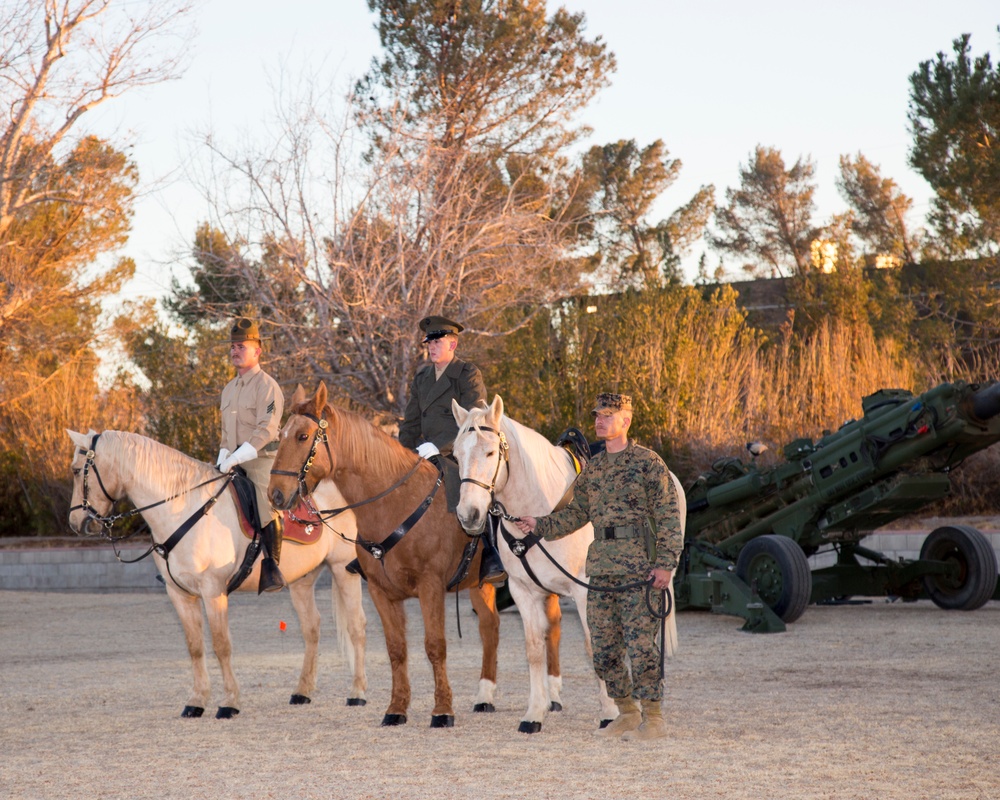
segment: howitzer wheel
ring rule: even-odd
[[[958,564],[959,572],[957,579],[939,575],[928,575],[923,578],[925,591],[932,601],[941,608],[952,610],[975,610],[984,605],[992,596],[996,588],[998,568],[996,554],[991,544],[981,532],[969,526],[956,525],[937,528],[928,535],[921,548],[920,560],[941,561]]]
[[[812,579],[808,561],[801,547],[792,539],[778,535],[763,535],[750,540],[739,553],[736,568],[736,575],[747,584],[755,588],[760,597],[784,622],[792,623],[802,615],[810,599],[812,588]]]

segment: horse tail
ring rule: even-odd
[[[672,582],[667,590],[669,606],[671,610],[665,621],[665,653],[666,657],[672,657],[678,652],[678,637],[677,633],[674,591],[673,583]]]
[[[334,585],[331,591],[332,603],[331,601],[333,622],[336,633],[338,651],[341,657],[349,659],[350,664],[354,663],[355,656],[354,647],[350,637],[346,621],[348,616],[342,592]]]

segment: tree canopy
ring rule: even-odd
[[[1000,251],[1000,87],[1000,68],[994,67],[988,54],[971,58],[971,35],[965,34],[953,41],[953,58],[939,52],[936,59],[924,61],[910,77],[909,118],[913,139],[909,162],[928,181],[935,193],[930,220],[937,234],[935,243],[947,257],[995,255]]]

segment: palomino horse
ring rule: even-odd
[[[99,534],[115,519],[109,516],[115,501],[127,497],[141,512],[153,535],[155,561],[184,630],[194,674],[194,691],[181,716],[200,717],[210,699],[210,681],[206,666],[201,603],[207,615],[214,649],[222,674],[225,696],[216,717],[230,718],[239,712],[240,692],[231,664],[227,585],[242,563],[249,541],[241,531],[239,514],[224,476],[211,466],[138,434],[109,431],[85,434],[67,431],[76,447],[72,464],[74,479],[70,525],[76,533]],[[333,611],[340,645],[352,664],[353,680],[347,705],[364,705],[367,683],[365,669],[366,621],[362,603],[360,578],[344,569],[354,556],[354,549],[344,536],[356,536],[355,519],[349,514],[339,519],[338,533],[326,524],[314,544],[298,544],[288,540],[283,548],[280,568],[289,585],[291,599],[300,621],[305,644],[303,667],[291,704],[308,703],[315,689],[320,620],[313,587],[325,564],[333,574]],[[326,482],[320,503],[340,504],[342,499],[332,482]],[[259,558],[240,589],[256,591],[260,568]]]
[[[498,395],[486,409],[465,410],[453,403],[453,411],[460,426],[453,452],[459,463],[463,483],[458,511],[459,520],[471,533],[482,530],[491,511],[496,513],[501,505],[509,516],[543,516],[551,513],[576,480],[577,472],[572,458],[564,448],[552,444],[536,432],[504,415],[502,399]],[[592,656],[586,609],[587,591],[585,569],[587,552],[594,535],[590,524],[561,539],[544,543],[544,548],[575,581],[559,570],[545,555],[533,547],[522,560],[512,552],[505,537],[499,537],[498,548],[508,576],[509,590],[522,616],[530,678],[529,704],[518,730],[529,734],[539,731],[551,698],[557,700],[562,678],[551,673],[545,681],[544,639],[548,625],[546,609],[550,592],[573,597],[583,626],[586,651]],[[666,620],[665,652],[670,656],[676,651],[677,637],[671,588],[670,613]],[[602,728],[618,714],[614,703],[609,699],[604,682],[599,680]],[[678,478],[670,473],[679,499],[682,530],[686,515],[686,499]]]
[[[435,688],[431,727],[450,727],[454,722],[452,695],[446,672],[445,605],[446,586],[461,562],[463,551],[469,540],[453,514],[449,512],[438,469],[355,413],[327,405],[327,388],[322,382],[313,398],[308,399],[301,385],[292,398],[291,415],[281,431],[269,489],[270,502],[277,508],[289,508],[323,478],[332,475],[355,513],[360,531],[381,536],[374,541],[358,538],[357,554],[368,581],[368,590],[382,621],[392,672],[392,694],[382,725],[404,724],[411,697],[408,675],[404,599],[419,597],[425,632],[425,651],[433,669]],[[474,709],[478,711],[494,710],[479,698],[491,696],[496,677],[499,622],[492,585],[478,586],[480,552],[476,553],[466,577],[454,590],[468,588],[478,620],[483,652],[479,695]]]

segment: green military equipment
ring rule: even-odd
[[[941,608],[972,610],[999,596],[996,554],[984,534],[963,524],[937,528],[926,537],[918,559],[892,559],[859,543],[875,529],[946,495],[950,490],[950,471],[968,456],[1000,440],[1000,384],[944,383],[918,396],[904,390],[886,389],[863,398],[863,416],[816,441],[798,438],[785,446],[781,464],[765,469],[735,458],[720,459],[687,490],[688,507],[685,549],[674,579],[678,608],[704,608],[745,618],[744,631],[777,632],[800,617],[809,603],[833,602],[855,596],[890,596],[911,600],[928,597]],[[835,564],[811,570],[807,557],[833,551]]]

